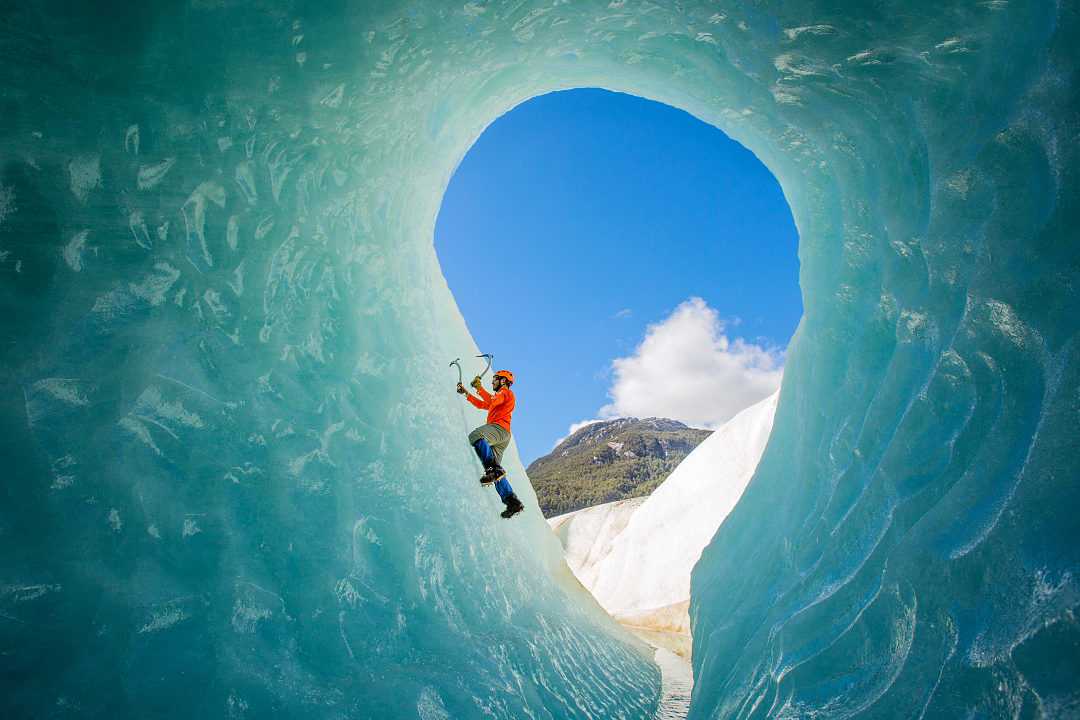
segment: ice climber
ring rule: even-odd
[[[469,402],[479,409],[488,411],[487,422],[471,432],[468,438],[486,471],[480,480],[482,485],[494,485],[505,507],[500,516],[508,519],[525,508],[514,492],[501,465],[502,456],[511,439],[511,418],[515,405],[515,397],[510,388],[514,381],[514,375],[508,370],[498,370],[491,379],[493,393],[488,393],[483,387],[481,377],[475,377],[470,384],[476,390],[479,397],[470,394],[461,382],[457,383],[457,392],[464,395]]]

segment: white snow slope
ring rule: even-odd
[[[739,413],[695,448],[648,498],[612,502],[552,518],[548,521],[563,544],[568,566],[611,615],[625,624],[669,632],[690,633],[688,612],[691,570],[725,518],[738,502],[757,466],[770,434],[777,403],[778,392]]]

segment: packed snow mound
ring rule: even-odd
[[[690,572],[704,549],[740,498],[756,468],[770,435],[779,393],[775,393],[736,415],[695,448],[648,498],[604,504],[548,520],[561,540],[570,568],[606,610],[622,622],[664,631],[689,632]]]
[[[612,548],[597,564],[595,585],[590,588],[601,605],[616,617],[656,610],[690,600],[690,573],[704,549],[738,501],[751,478],[763,453],[772,427],[779,394],[775,394],[742,411],[722,426],[693,451],[632,515],[626,527],[614,540]]]

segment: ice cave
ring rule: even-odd
[[[478,488],[461,405],[446,386],[446,359],[478,353],[444,280],[431,241],[437,209],[453,170],[487,124],[530,97],[560,89],[595,86],[650,98],[690,112],[748,146],[779,178],[798,225],[804,317],[789,352],[772,433],[754,478],[694,569],[689,610],[694,636],[692,718],[1080,718],[1080,489],[1076,460],[1080,446],[1080,269],[1078,168],[1080,7],[1072,0],[897,2],[642,0],[166,0],[148,3],[27,1],[0,10],[0,448],[0,661],[3,717],[456,718],[653,718],[661,673],[640,643],[619,628],[575,582],[544,519],[535,511],[507,524],[476,506],[498,501]]]

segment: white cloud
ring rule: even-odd
[[[716,428],[738,412],[773,393],[779,386],[782,376],[783,351],[725,335],[727,323],[700,298],[693,297],[678,306],[668,318],[647,328],[645,336],[632,355],[615,359],[612,364],[613,383],[608,393],[612,401],[597,412],[601,419],[620,417],[664,417],[678,420],[695,427]],[[568,435],[595,420],[572,424]]]
[[[631,317],[633,313],[630,308],[623,308],[617,312],[613,315],[613,319],[625,319]]]

